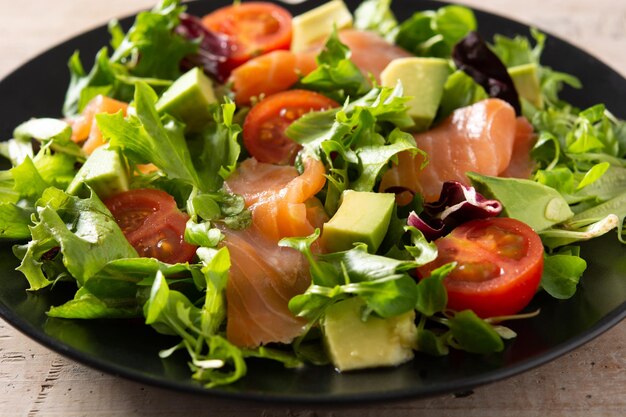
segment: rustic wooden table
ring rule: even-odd
[[[626,416],[626,322],[621,323],[592,342],[542,367],[504,381],[475,389],[471,395],[462,397],[444,396],[430,399],[350,407],[324,407],[308,408],[237,402],[175,393],[125,380],[93,370],[56,354],[30,340],[0,319],[0,416],[202,416],[206,415],[241,416],[261,415],[266,416],[399,416],[403,415],[440,416]],[[56,0],[52,3],[42,0],[0,1],[0,79],[30,58],[63,40],[117,17],[151,6],[157,0]],[[626,76],[626,0],[464,0],[467,4],[512,17],[562,36],[600,58]]]

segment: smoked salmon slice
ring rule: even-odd
[[[95,120],[95,114],[106,113],[113,114],[121,110],[125,116],[129,104],[102,95],[98,95],[89,102],[85,107],[80,116],[75,119],[68,121],[72,128],[72,141],[79,143],[83,143],[83,149],[87,155],[90,155],[96,148],[105,144],[105,142]]]
[[[252,212],[252,222],[264,236],[275,242],[284,237],[303,236],[310,235],[319,224],[310,224],[307,214],[307,201],[313,198],[315,194],[321,190],[325,183],[325,168],[321,162],[313,159],[308,159],[305,163],[305,169],[301,176],[293,166],[281,166],[259,162],[254,159],[248,159],[242,163],[239,169],[226,183],[229,190],[244,197],[247,206]]]
[[[244,231],[223,230],[225,237],[224,243],[229,249],[232,265],[226,290],[227,310],[227,339],[236,345],[250,348],[273,342],[288,343],[301,333],[307,321],[292,315],[288,308],[288,302],[292,297],[305,291],[310,283],[307,261],[301,253],[290,248],[279,247],[277,243],[281,238],[289,236],[307,236],[328,220],[318,199],[313,196],[325,185],[325,168],[320,161],[309,159],[304,163],[305,168],[301,176],[293,166],[281,166],[258,162],[252,158],[242,162],[237,170],[226,182],[227,189],[244,197],[246,206],[252,211],[252,225]]]
[[[405,50],[388,42],[379,35],[373,32],[353,29],[345,29],[338,34],[341,41],[351,49],[351,60],[367,78],[371,73],[380,83],[380,75],[387,65],[394,59],[414,56]]]
[[[254,226],[244,231],[223,230],[226,237],[225,242],[230,254],[232,264],[228,283],[226,289],[227,311],[227,339],[236,346],[252,348],[265,344],[277,342],[288,343],[301,334],[307,321],[294,316],[288,309],[288,302],[292,297],[305,291],[310,283],[307,260],[298,252],[289,248],[281,248],[274,242],[266,238]]]
[[[425,158],[421,155],[412,156],[408,153],[399,154],[398,163],[384,174],[380,186],[380,190],[403,189],[422,193],[427,202],[437,201],[444,181],[458,181],[469,186],[469,181],[465,174],[470,171],[486,175],[496,176],[505,174],[512,160],[513,152],[523,147],[526,151],[516,154],[514,163],[521,168],[510,172],[521,176],[528,174],[531,167],[528,149],[531,143],[532,127],[524,120],[517,121],[513,107],[500,99],[486,99],[470,106],[458,109],[440,124],[427,132],[414,134],[417,146],[428,155],[428,164],[422,169]]]
[[[301,77],[305,76],[317,68],[316,57],[324,45],[325,40],[321,40],[307,51],[296,54],[290,51],[275,51],[256,57],[233,70],[229,80],[232,84],[232,88],[235,95],[235,102],[239,105],[248,105],[253,97],[266,96],[287,90],[297,83]],[[403,49],[391,44],[374,32],[350,29],[339,32],[339,37],[342,43],[346,44],[351,50],[351,59],[366,77],[373,76],[380,82],[380,74],[393,59],[413,56]]]
[[[252,59],[233,70],[229,80],[232,84],[236,105],[248,105],[253,97],[266,96],[287,90],[302,78],[316,68],[315,53],[295,54],[289,51],[278,50],[268,53]]]

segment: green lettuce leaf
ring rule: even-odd
[[[155,108],[157,97],[154,91],[145,83],[137,83],[135,91],[135,101],[137,116],[132,115],[125,119],[121,113],[96,115],[96,120],[103,136],[110,139],[110,147],[119,149],[136,163],[152,163],[162,170],[168,177],[181,180],[201,190],[207,189],[206,185],[201,181],[191,159],[190,153],[185,140],[183,125],[167,115],[159,118]]]
[[[45,277],[42,271],[40,258],[53,247],[60,247],[63,264],[81,286],[113,259],[136,257],[136,252],[128,242],[107,208],[93,192],[87,200],[71,196],[55,188],[47,188],[38,202],[35,225],[31,229],[33,239],[28,245],[28,249],[18,270],[25,274],[33,289],[41,288],[57,277]]]
[[[468,8],[462,6],[452,5],[442,7],[435,11],[422,11],[418,12],[401,24],[395,38],[395,43],[400,46],[418,56],[450,58],[453,46],[471,31],[476,30],[477,24],[473,12]]]
[[[88,102],[97,95],[101,94],[127,102],[132,99],[133,85],[139,81],[145,82],[156,88],[168,87],[180,74],[179,63],[187,55],[197,51],[197,43],[186,39],[175,33],[174,28],[179,24],[179,16],[185,9],[178,0],[162,0],[150,11],[138,13],[133,25],[125,35],[119,23],[112,21],[109,26],[114,50],[110,58],[106,47],[102,48],[97,55],[92,69],[88,72],[84,69],[78,51],[73,54],[68,63],[71,78],[64,102],[63,113],[67,117],[79,114]]]
[[[391,0],[368,0],[361,2],[354,13],[354,27],[358,29],[372,31],[376,32],[392,43],[398,31],[398,23],[391,9]]]
[[[370,88],[370,84],[362,74],[358,67],[349,59],[351,54],[349,48],[340,41],[336,31],[333,31],[322,50],[316,59],[318,65],[316,69],[307,75],[300,81],[301,87],[318,92],[323,92],[337,101],[343,101],[348,97],[354,98],[359,97],[366,93]]]

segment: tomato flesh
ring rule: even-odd
[[[243,126],[243,139],[245,147],[251,155],[261,162],[271,163],[284,165],[293,163],[301,146],[286,136],[285,132],[291,123],[309,112],[325,110],[339,106],[336,102],[318,93],[304,90],[290,90],[267,97],[252,108],[245,120]]]
[[[228,36],[231,47],[231,53],[227,60],[227,66],[232,70],[255,56],[275,50],[284,49],[289,49],[292,35],[291,14],[285,9],[277,5],[266,2],[247,2],[221,8],[203,17],[202,23],[208,30],[221,33]]]
[[[151,189],[138,189],[128,191],[112,196],[104,201],[127,239],[135,249],[141,257],[152,257],[169,264],[191,261],[196,252],[196,246],[184,242],[184,233],[188,216],[177,209],[175,199],[163,191]]]
[[[516,314],[528,305],[538,288],[543,270],[543,247],[539,236],[527,225],[517,220],[508,218],[492,218],[467,222],[456,228],[448,235],[435,241],[439,252],[436,260],[419,268],[418,273],[422,279],[426,279],[435,268],[450,262],[457,262],[457,266],[444,280],[448,295],[448,307],[458,311],[470,309],[482,317],[489,317]]]

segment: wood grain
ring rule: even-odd
[[[50,351],[27,338],[0,319],[0,416],[54,416],[65,417],[88,416],[302,416],[341,416],[352,417],[408,415],[462,417],[485,416],[626,416],[626,321],[620,324],[588,344],[544,366],[501,382],[478,388],[464,397],[444,396],[430,399],[348,407],[290,407],[231,401],[176,393],[128,381],[90,369]],[[56,0],[50,3],[40,0],[0,1],[0,79],[33,56],[70,37],[117,17],[151,6],[154,0]],[[626,76],[626,2],[619,0],[464,0],[466,4],[512,17],[561,36],[592,53]]]

